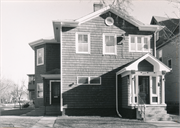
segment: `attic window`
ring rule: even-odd
[[[109,26],[113,25],[114,23],[114,19],[112,17],[108,17],[105,19],[105,23]]]

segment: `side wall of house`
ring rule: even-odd
[[[162,50],[162,62],[167,65],[169,59],[171,59],[172,64],[172,70],[171,72],[166,74],[165,79],[165,102],[166,102],[168,106],[178,106],[179,102],[179,89],[180,91],[179,84],[180,84],[179,81],[180,76],[179,73],[180,68],[179,61],[179,42],[178,38],[176,38],[170,42],[159,49],[157,51],[157,57],[159,57],[158,54],[159,51]]]
[[[36,107],[43,106],[45,102],[44,101],[44,100],[49,100],[49,95],[45,93],[44,89],[45,90],[47,91],[49,86],[49,82],[45,81],[44,84],[43,81],[43,77],[42,79],[41,74],[47,74],[45,73],[51,70],[56,69],[58,69],[56,68],[60,69],[60,45],[58,44],[52,44],[48,43],[50,44],[45,44],[35,47],[35,87],[36,85],[35,92],[36,96],[35,101],[35,105]],[[40,48],[44,48],[44,64],[42,65],[37,66],[37,49],[39,49]],[[37,95],[37,85],[38,83],[43,83],[43,89],[44,93],[43,93],[43,97],[42,98],[38,98]],[[47,99],[44,99],[45,95],[46,95],[46,98]]]
[[[142,32],[138,31],[138,28],[123,20],[112,13],[109,12],[82,24],[76,28],[62,28],[62,78],[63,108],[79,109],[86,108],[91,109],[89,108],[106,109],[111,109],[115,112],[116,96],[116,72],[119,71],[121,66],[126,64],[131,61],[147,53],[137,52],[129,52],[129,48],[128,43],[129,39],[128,36],[129,34],[146,35],[150,35],[153,33],[147,32]],[[126,32],[125,37],[122,44],[118,43],[117,46],[117,55],[103,55],[103,33],[111,33],[121,35],[124,31]],[[86,32],[90,33],[90,54],[80,54],[76,53],[76,40],[75,36],[76,32]],[[102,81],[101,85],[77,85],[77,76],[97,76],[101,77],[101,81]],[[107,26],[104,21],[105,18],[109,16],[114,17],[115,25],[111,26]],[[116,19],[119,19],[117,24]]]

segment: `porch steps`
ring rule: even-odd
[[[60,106],[56,105],[58,106],[46,106],[45,109],[45,115],[48,116],[55,116],[62,115],[61,111],[60,110]]]
[[[148,121],[169,121],[173,119],[168,115],[170,114],[167,114],[166,107],[162,106],[146,106],[145,111],[145,120]],[[142,113],[141,117],[144,119],[144,115]]]

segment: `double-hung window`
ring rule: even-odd
[[[162,63],[162,56],[163,58],[162,53],[162,49],[158,51],[158,58]]]
[[[39,48],[41,49],[37,49],[37,65],[43,65],[44,63],[44,48]]]
[[[116,55],[117,51],[117,39],[115,34],[103,34],[103,54],[107,54]]]
[[[43,98],[43,83],[37,83],[37,98]]]
[[[90,54],[90,33],[81,32],[77,32],[79,33],[76,33],[76,53],[85,53]]]
[[[152,36],[138,35],[130,35],[129,38],[129,51],[132,52],[150,52],[150,37]]]

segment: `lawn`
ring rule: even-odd
[[[18,116],[29,112],[34,109],[30,108],[27,108],[29,109],[16,109],[8,110],[4,110],[0,111],[0,116],[13,115],[14,115]]]
[[[156,126],[151,124],[149,124],[139,120],[125,119],[120,118],[116,117],[58,117],[56,121],[55,120],[54,128],[156,128]]]

